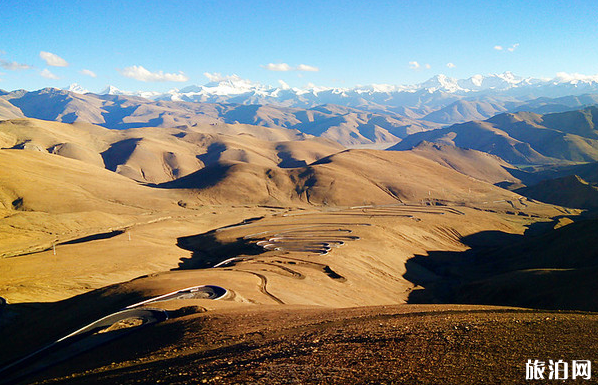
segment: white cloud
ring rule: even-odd
[[[286,63],[270,63],[266,65],[262,65],[262,67],[269,71],[286,72],[290,71],[313,72],[318,72],[320,68],[304,64],[299,64],[298,66],[294,67]]]
[[[48,79],[59,79],[59,77],[47,69],[45,69],[39,72],[40,76],[41,76]]]
[[[319,68],[317,67],[312,66],[304,64],[299,64],[296,68],[297,71],[317,72],[319,71]]]
[[[280,63],[276,64],[272,63],[266,64],[268,65],[262,66],[262,67],[270,71],[277,71],[281,72],[292,71],[293,69],[291,66],[286,63]]]
[[[81,74],[89,76],[93,78],[96,78],[97,76],[93,71],[86,69],[81,69],[83,70],[79,71]]]
[[[446,64],[446,67],[451,68],[451,69],[456,67],[456,65],[454,63],[450,62]]]
[[[421,67],[419,63],[416,61],[410,61],[409,64],[410,69],[416,70],[420,68]]]
[[[163,71],[153,72],[146,69],[142,66],[130,66],[118,71],[124,76],[130,78],[141,81],[148,82],[161,82],[165,81],[176,82],[184,82],[190,80],[183,72],[175,73],[164,73]]]
[[[64,67],[68,66],[68,62],[62,58],[54,54],[49,52],[41,51],[39,55],[47,64],[47,65],[59,67]]]
[[[502,51],[506,49],[507,51],[512,52],[516,50],[519,46],[519,43],[517,43],[507,48],[504,47],[500,45],[496,45],[495,44],[494,49],[498,51]]]
[[[598,82],[598,74],[594,75],[587,75],[576,73],[572,73],[560,72],[556,74],[556,80],[560,81],[561,82],[570,82],[589,81]]]
[[[432,68],[431,67],[431,65],[429,64],[425,64],[425,68],[428,69]]]
[[[3,69],[14,71],[31,69],[32,67],[29,65],[15,62],[11,62],[4,60],[0,59],[0,67],[5,68]]]
[[[219,73],[212,73],[206,72],[205,71],[204,76],[206,76],[210,82],[219,82],[223,80],[226,80],[227,76],[223,76]]]

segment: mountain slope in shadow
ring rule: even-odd
[[[591,185],[580,177],[576,175],[570,175],[560,178],[545,180],[535,185],[514,190],[515,192],[527,197],[547,203],[555,204],[561,206],[575,208],[598,209],[598,188]]]
[[[407,262],[406,278],[424,288],[416,290],[409,296],[409,303],[454,303],[500,305],[549,309],[598,311],[598,299],[595,295],[598,285],[595,277],[598,272],[598,250],[594,241],[598,226],[598,219],[589,219],[537,234],[538,229],[531,228],[523,235],[510,234],[496,231],[473,234],[461,240],[472,248],[464,252],[448,252],[440,251],[430,252],[426,255],[417,255]]]

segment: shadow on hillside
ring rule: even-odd
[[[283,168],[293,168],[306,167],[308,163],[304,160],[296,159],[290,151],[286,151],[280,150],[280,145],[277,148],[277,156],[282,160],[278,163],[278,167]]]
[[[503,170],[504,169],[515,178],[519,179],[523,184],[527,186],[535,184],[543,179],[535,173],[522,170],[518,168],[511,168],[503,166]]]
[[[104,119],[105,123],[101,125],[107,128],[114,128],[121,129],[132,128],[128,124],[124,123],[124,119],[134,113],[138,106],[123,106],[124,100],[119,101],[115,99],[115,103],[112,105],[105,105],[103,108],[102,116]],[[146,122],[144,126],[150,126],[150,122]],[[133,123],[133,125],[137,125],[140,123]]]
[[[237,104],[234,108],[224,113],[223,117],[226,123],[232,124],[236,123],[258,125],[261,123],[261,119],[258,117],[256,117],[257,112],[262,106],[258,104],[245,105],[243,104]]]
[[[0,349],[3,353],[0,357],[0,367],[20,358],[69,334],[90,323],[144,299],[138,292],[122,290],[120,283],[55,302],[39,302],[8,304],[4,306],[0,315]]]
[[[233,165],[217,163],[208,166],[193,173],[166,183],[156,184],[148,184],[149,187],[168,189],[203,189],[215,186],[224,179]]]
[[[191,258],[181,258],[178,267],[171,270],[179,270],[202,269],[210,268],[223,261],[243,255],[248,255],[253,256],[263,253],[264,249],[242,238],[238,238],[233,242],[223,243],[218,240],[214,230],[207,233],[179,238],[176,245],[181,248],[192,252]]]
[[[126,163],[127,161],[135,150],[138,144],[142,140],[139,138],[130,138],[115,143],[110,146],[107,150],[101,153],[106,169],[112,171],[116,171],[117,167],[122,164]]]
[[[125,230],[115,230],[108,232],[98,233],[91,235],[82,237],[68,241],[58,243],[58,245],[69,245],[83,243],[98,240],[109,239],[125,233]]]
[[[224,242],[217,237],[219,229],[200,234],[177,238],[177,246],[192,253],[191,257],[187,258],[183,257],[180,261],[178,267],[171,270],[180,270],[203,269],[210,268],[223,261],[243,255],[252,256],[263,254],[265,250],[249,240],[240,237],[228,242]],[[262,218],[258,217],[245,220],[237,225],[250,223]]]
[[[103,341],[99,334],[85,333],[57,344],[53,343],[89,324],[105,317],[143,299],[136,293],[126,292],[108,287],[53,303],[30,303],[8,304],[0,319],[0,349],[3,353],[0,357],[0,383],[24,383],[37,382],[46,376],[61,377],[71,374],[73,366],[88,370],[127,360],[131,353],[128,349],[115,349],[110,339]],[[138,352],[148,351],[153,346],[167,346],[183,337],[183,331],[175,327],[168,333],[157,334],[150,328],[138,327],[129,331],[114,330],[109,333],[118,333],[116,338],[126,338],[128,346]],[[91,351],[81,341],[90,336]],[[169,315],[178,316],[177,312],[170,312]]]
[[[412,291],[407,303],[453,303],[513,306],[545,309],[598,311],[598,300],[595,295],[598,285],[595,277],[598,272],[598,248],[592,238],[598,229],[598,220],[586,220],[555,230],[551,229],[554,223],[540,223],[532,226],[522,235],[510,234],[498,231],[486,231],[470,235],[460,240],[471,248],[465,252],[432,251],[425,255],[416,255],[407,262],[404,278],[423,288]]]
[[[227,146],[222,143],[212,143],[206,148],[206,153],[195,156],[199,160],[204,164],[204,168],[212,164],[217,163],[221,156],[223,152],[227,150]]]
[[[512,168],[504,167],[506,171],[510,173],[514,177],[520,180],[525,185],[529,187],[537,184],[543,181],[575,175],[579,176],[591,184],[595,184],[598,183],[598,162],[591,162],[589,163],[577,164],[573,165],[567,164],[562,164],[546,165],[542,167],[530,167],[527,169]]]

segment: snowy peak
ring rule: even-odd
[[[108,85],[106,88],[98,93],[100,95],[125,95],[130,93],[124,92],[115,87],[111,85]]]
[[[461,91],[469,91],[459,86],[459,81],[455,79],[449,77],[443,74],[439,74],[425,82],[420,84],[418,88],[422,89],[422,88],[432,93],[437,91],[441,91],[451,93],[455,93]]]
[[[162,95],[168,95],[171,91],[165,93],[154,91],[139,91],[135,92],[123,91],[109,84],[105,89],[98,93],[98,95],[107,95],[130,96],[135,96],[144,98],[148,99],[159,100],[163,100]],[[173,91],[178,92],[178,89]]]
[[[493,74],[485,76],[481,75],[475,75],[467,79],[459,80],[458,82],[461,87],[470,91],[497,90],[507,90],[512,88],[516,88],[523,84],[528,84],[528,79],[526,79],[516,76],[510,72],[506,72],[502,74]]]
[[[76,83],[74,83],[65,88],[62,89],[64,90],[80,94],[85,94],[91,92],[78,84]]]
[[[219,95],[236,94],[234,95],[250,92],[262,92],[272,90],[272,87],[253,82],[242,78],[237,75],[223,76],[219,74],[212,74],[206,73],[205,75],[211,81],[203,86],[195,86],[198,90],[195,92],[202,93],[207,93]]]
[[[505,82],[511,84],[517,84],[519,83],[524,79],[515,75],[512,72],[508,71],[501,74],[493,75],[497,78],[501,79]]]

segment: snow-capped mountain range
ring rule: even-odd
[[[50,88],[29,92],[22,90],[0,93],[0,119],[26,117],[70,123],[87,122],[114,129],[154,126],[167,127],[190,126],[206,124],[244,124],[293,129],[306,134],[321,136],[345,145],[373,145],[397,142],[410,134],[474,120],[484,120],[501,113],[525,111],[541,114],[569,111],[598,104],[598,76],[560,74],[552,79],[523,78],[508,72],[501,74],[484,76],[478,75],[465,79],[455,79],[442,75],[438,75],[421,84],[400,86],[379,84],[349,88],[334,88],[311,85],[304,88],[291,88],[282,81],[278,88],[245,80],[233,75],[225,77],[209,74],[210,82],[202,86],[190,86],[165,92],[126,92],[110,86],[98,94],[90,93],[75,83],[65,90]]]
[[[453,99],[491,97],[512,97],[532,99],[540,97],[557,97],[598,92],[598,75],[587,75],[560,73],[552,79],[518,77],[509,71],[501,74],[475,75],[466,79],[456,79],[440,74],[422,83],[413,85],[400,85],[378,84],[348,88],[339,88],[318,86],[311,84],[303,88],[291,88],[282,81],[279,87],[262,84],[243,79],[236,75],[226,76],[217,76],[209,74],[210,82],[204,85],[193,85],[178,89],[173,89],[167,92],[143,91],[132,92],[120,90],[113,86],[106,87],[98,95],[118,95],[135,96],[156,100],[220,103],[267,104],[276,106],[308,108],[324,104],[335,104],[356,107],[364,107],[380,105],[395,107],[420,107],[425,104],[433,108],[435,99],[440,98],[445,105],[446,98]],[[82,94],[88,91],[75,84],[65,89]]]

